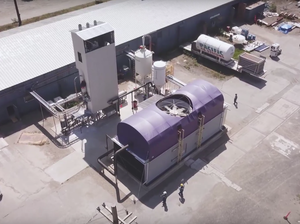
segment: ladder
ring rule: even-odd
[[[179,163],[181,161],[184,150],[184,129],[179,129],[178,132],[178,150],[177,163]]]
[[[199,127],[197,144],[197,149],[199,149],[201,145],[202,141],[203,134],[204,124],[205,116],[201,114],[200,114],[198,118]]]

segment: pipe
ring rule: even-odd
[[[76,81],[79,76],[76,76],[74,79],[74,87],[76,95],[78,94],[76,85]]]
[[[151,82],[149,82],[133,90],[128,92],[120,97],[120,96],[115,97],[107,102],[110,104],[112,104],[116,101],[121,98],[123,98],[128,95],[137,91],[142,88],[143,88],[148,85],[148,86],[150,85],[151,87],[155,87],[155,85]]]
[[[119,153],[123,151],[123,150],[128,148],[129,145],[126,145],[124,146],[116,152],[114,154],[114,171],[112,172],[108,166],[101,161],[101,159],[107,156],[115,150],[113,149],[112,149],[108,151],[99,157],[98,158],[97,160],[100,165],[108,171],[108,172],[114,176],[115,176],[116,180],[116,185],[117,183],[117,173],[118,175],[117,166],[117,157]]]
[[[145,47],[145,36],[142,36],[142,46]]]
[[[99,156],[98,160],[97,160],[100,165],[108,171],[111,175],[115,176],[115,172],[112,172],[108,166],[107,166],[102,162],[100,157]],[[113,151],[114,150],[110,150],[109,152]]]
[[[69,114],[73,112],[75,112],[73,108],[73,107],[68,109],[63,112],[59,112],[52,108],[47,101],[44,100],[39,94],[34,91],[31,90],[29,93],[45,107],[53,116],[60,119],[62,115],[63,116]],[[66,99],[65,99],[60,103],[62,104],[68,102],[77,98],[78,96],[70,98]],[[78,108],[77,110],[79,110],[79,107]],[[80,105],[79,103],[78,107],[79,105]]]
[[[124,146],[116,152],[114,154],[114,167],[115,171],[116,183],[117,185],[117,177],[118,173],[117,164],[117,158],[118,154],[129,147],[128,143],[127,145]]]
[[[171,82],[179,86],[186,86],[186,83],[185,83],[174,77],[169,75],[167,75],[167,79]]]
[[[148,35],[145,35],[141,38],[143,38],[143,43],[145,39],[145,37],[148,37],[149,39],[149,43],[150,41],[149,46],[149,50],[152,51],[152,37],[151,36],[147,34]],[[144,47],[144,42],[143,45]]]

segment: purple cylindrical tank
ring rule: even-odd
[[[128,149],[142,160],[152,160],[168,149],[176,144],[178,140],[177,131],[179,126],[185,130],[185,136],[187,136],[198,129],[198,117],[201,112],[205,117],[205,124],[223,112],[224,98],[221,92],[213,85],[203,80],[196,80],[183,87],[170,96],[165,97],[167,98],[176,95],[181,95],[188,98],[192,104],[192,111],[188,116],[182,117],[173,116],[158,108],[156,104],[151,105],[148,107],[119,123],[117,127],[117,135],[120,142],[124,145],[129,145]]]

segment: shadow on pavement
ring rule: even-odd
[[[183,179],[185,185],[189,185],[188,180],[192,177],[202,169],[206,164],[210,162],[224,151],[227,149],[225,145],[229,138],[227,134],[226,134],[217,141],[208,146],[205,150],[201,152],[195,157],[190,159],[196,160],[199,159],[205,162],[200,165],[196,169],[192,169],[185,165],[175,172],[156,187],[148,192],[141,198],[140,197],[140,202],[149,207],[153,209],[163,201],[160,196],[163,191],[167,191],[168,195],[169,195],[176,191],[179,193],[178,189]],[[180,203],[184,203],[186,199],[183,199]],[[168,204],[168,198],[167,201]]]
[[[259,89],[263,89],[266,85],[267,81],[266,80],[259,77],[255,77],[245,73],[241,73],[236,74],[236,76],[239,80],[244,82],[250,85]]]

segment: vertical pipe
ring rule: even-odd
[[[76,84],[76,81],[78,77],[77,75],[74,79],[74,87],[76,95],[78,95]]]
[[[39,103],[42,117],[43,121],[43,128],[44,126],[44,116],[42,107],[41,103]]]
[[[144,40],[144,38],[147,37],[149,38],[149,50],[152,51],[152,37],[151,36],[147,34],[148,35],[144,35],[143,38],[143,42]]]
[[[113,206],[111,206],[112,215],[113,219],[113,224],[118,224],[119,222],[117,211],[117,209],[115,205]]]
[[[142,46],[145,47],[145,36],[142,36]]]
[[[57,134],[57,129],[55,119],[53,115],[53,121],[55,129],[55,138]]]

